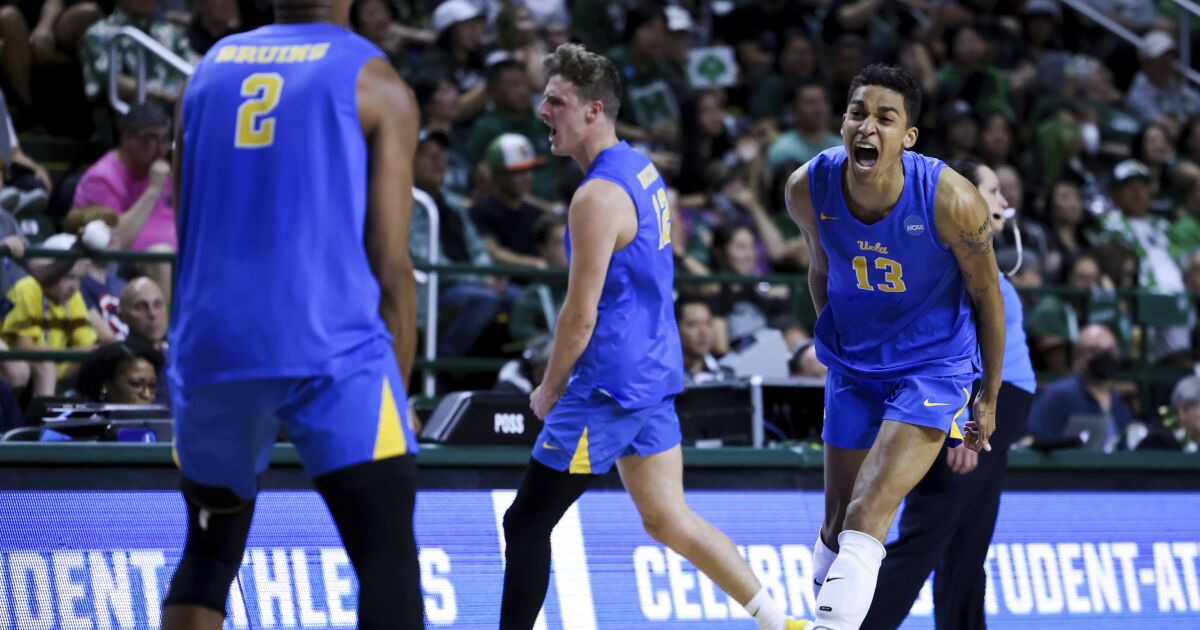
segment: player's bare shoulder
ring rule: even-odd
[[[943,243],[953,248],[960,245],[972,251],[981,250],[986,246],[990,251],[991,233],[991,225],[986,203],[975,186],[963,176],[947,166],[942,171],[939,177],[935,197],[934,218],[939,236]]]
[[[415,96],[406,82],[385,59],[378,57],[368,60],[362,67],[356,80],[356,98],[360,121],[365,136],[370,137],[374,131],[385,119],[418,121],[419,117]]]
[[[815,234],[816,222],[809,183],[809,169],[810,163],[806,163],[794,171],[787,180],[785,191],[785,200],[788,213],[794,222],[803,230],[807,232],[811,229]]]

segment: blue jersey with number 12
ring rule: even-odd
[[[637,213],[638,225],[635,239],[612,255],[598,305],[597,321],[588,345],[576,363],[567,390],[587,399],[594,391],[609,396],[624,409],[638,409],[658,404],[683,389],[683,361],[673,302],[674,261],[670,238],[670,215],[665,185],[649,158],[622,141],[602,151],[586,173],[584,182],[600,178],[620,186],[629,196]],[[571,234],[568,229],[565,247],[569,259],[572,240],[588,238],[587,234]]]
[[[178,266],[172,326],[172,374],[193,385],[229,380],[334,375],[385,352],[391,341],[379,312],[380,290],[363,246],[367,206],[367,150],[356,105],[356,80],[364,64],[382,53],[365,39],[330,23],[272,25],[220,40],[202,60],[190,82],[182,105],[183,147]]]
[[[934,221],[934,201],[943,162],[911,152],[903,152],[904,187],[898,202],[884,218],[871,225],[862,223],[849,212],[843,194],[843,168],[847,159],[845,148],[837,147],[823,152],[809,163],[809,182],[820,242],[828,258],[828,303],[819,316],[814,333],[818,359],[828,368],[856,378],[888,380],[912,376],[956,376],[976,372],[976,331],[971,307],[955,255],[940,240]]]

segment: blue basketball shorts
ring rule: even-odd
[[[609,471],[617,459],[634,454],[645,457],[665,451],[681,443],[682,438],[673,395],[658,404],[635,410],[623,409],[613,398],[594,390],[587,398],[568,392],[556,404],[546,418],[533,450],[533,458],[548,467],[573,474],[603,474]]]
[[[913,376],[892,380],[857,379],[831,370],[827,375],[825,390],[825,414],[822,438],[826,443],[844,449],[870,449],[884,420],[888,420],[937,429],[946,433],[948,446],[956,446],[962,442],[961,425],[970,419],[969,403],[976,374],[945,377]]]
[[[296,449],[309,477],[316,477],[353,465],[417,452],[416,436],[408,420],[406,393],[391,349],[382,356],[362,363],[343,374],[334,376],[240,380],[189,387],[177,380],[171,382],[175,419],[174,459],[185,477],[197,483],[230,489],[249,500],[257,493],[257,476],[266,469],[281,423]]]

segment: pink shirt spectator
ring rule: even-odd
[[[73,203],[74,207],[97,205],[108,207],[121,215],[132,206],[149,186],[149,175],[139,180],[133,179],[115,151],[110,151],[85,172],[76,189]],[[130,246],[130,251],[144,251],[155,245],[168,244],[173,250],[177,248],[176,226],[171,178],[168,178],[162,194],[151,211],[143,228]]]

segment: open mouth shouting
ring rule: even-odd
[[[866,171],[871,169],[877,164],[879,156],[879,151],[877,147],[865,141],[860,141],[853,144],[852,157],[855,164],[860,170]]]

